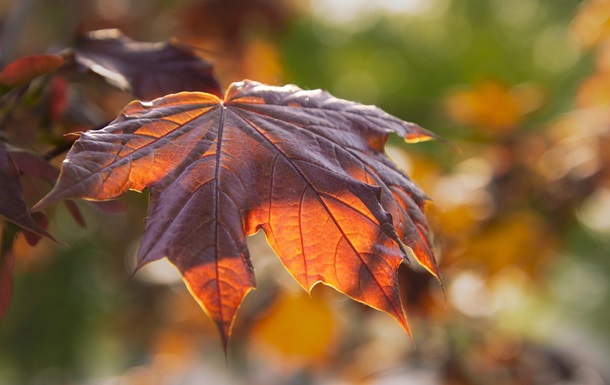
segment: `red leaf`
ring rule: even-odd
[[[5,255],[0,255],[0,321],[8,309],[11,300],[13,288],[13,256],[10,252]]]
[[[48,227],[48,220],[45,214],[41,212],[34,212],[29,214],[33,221],[41,228],[46,230]],[[35,246],[42,238],[42,236],[36,233],[34,233],[28,230],[23,230],[23,234],[27,242],[31,246]]]
[[[60,76],[55,76],[50,83],[48,93],[48,102],[46,106],[48,116],[51,122],[55,122],[61,118],[65,112],[68,105],[68,85],[65,78]]]
[[[53,239],[31,216],[28,210],[22,194],[22,188],[19,179],[20,172],[36,176],[49,176],[53,171],[57,176],[57,170],[43,160],[24,150],[17,149],[4,143],[0,142],[0,215],[24,229],[29,231],[35,234]]]
[[[137,42],[130,39],[117,30],[101,30],[92,32],[79,38],[75,46],[75,61],[86,68],[101,76],[112,85],[131,93],[137,98],[149,100],[169,94],[184,91],[201,91],[220,96],[222,92],[218,83],[212,73],[212,65],[196,55],[190,50],[170,42],[164,43],[153,43]]]
[[[64,203],[68,211],[74,220],[80,227],[85,228],[86,228],[86,223],[84,218],[80,210],[76,204],[72,201],[67,199]]]
[[[249,81],[232,84],[224,99],[201,93],[181,93],[157,99],[150,103],[132,102],[116,120],[102,130],[85,132],[75,143],[64,162],[57,186],[35,207],[39,208],[64,198],[110,199],[118,197],[130,189],[140,191],[147,187],[151,190],[149,213],[138,257],[140,266],[166,256],[180,271],[188,287],[204,309],[217,324],[226,345],[236,311],[246,293],[256,285],[245,238],[262,228],[268,240],[294,278],[308,291],[320,281],[359,301],[389,313],[408,331],[398,291],[397,270],[405,256],[403,243],[412,249],[417,260],[435,275],[437,271],[427,234],[427,225],[422,211],[427,200],[422,191],[387,158],[382,149],[391,131],[410,140],[431,138],[430,134],[416,125],[399,120],[377,108],[337,99],[322,91],[304,91],[294,86],[272,87]]]
[[[39,76],[53,71],[63,65],[64,61],[63,57],[56,55],[34,55],[32,56],[26,56],[8,64],[0,73],[0,86],[13,87],[30,81]]]

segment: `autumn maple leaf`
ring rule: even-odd
[[[139,266],[166,257],[178,268],[191,292],[205,311],[216,323],[226,346],[236,312],[243,298],[256,284],[245,238],[262,228],[269,242],[287,269],[307,292],[321,281],[354,299],[390,314],[409,332],[398,289],[397,270],[405,258],[405,245],[412,250],[415,258],[433,274],[438,273],[431,249],[423,209],[427,200],[424,194],[383,152],[389,133],[394,132],[409,141],[428,139],[431,134],[414,124],[405,122],[376,108],[338,99],[321,90],[305,91],[295,86],[273,87],[250,81],[231,84],[223,100],[211,94],[187,92],[165,96],[148,103],[133,101],[118,118],[104,129],[83,133],[65,158],[57,185],[34,209],[38,210],[62,199],[78,197],[95,200],[114,199],[129,190],[150,189],[150,205],[143,238],[137,257]]]

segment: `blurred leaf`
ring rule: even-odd
[[[0,320],[2,319],[8,308],[11,300],[12,295],[13,275],[13,254],[9,252],[3,255],[0,255]]]
[[[98,30],[79,37],[75,45],[75,60],[77,64],[92,71],[102,77],[111,84],[123,90],[131,93],[139,99],[149,100],[169,94],[185,91],[200,91],[210,93],[217,96],[221,96],[222,92],[218,83],[212,73],[212,65],[187,48],[171,42],[163,43],[151,43],[137,42],[130,39],[117,30]]]
[[[524,114],[532,112],[540,107],[543,99],[542,92],[536,87],[530,85],[510,88],[495,80],[485,80],[470,88],[455,90],[448,95],[445,104],[447,113],[451,119],[460,124],[467,125],[473,125],[488,135],[500,135],[512,132],[521,121]]]
[[[448,208],[440,208],[433,206],[435,217],[439,223],[436,227],[444,234],[448,237],[463,237],[468,235],[466,234],[471,234],[471,232],[478,222],[473,216],[471,208],[463,204],[462,205],[458,205]]]
[[[245,48],[244,58],[241,62],[242,72],[245,78],[254,79],[263,83],[272,84],[277,84],[283,76],[283,69],[280,60],[280,56],[278,50],[273,44],[261,39],[251,39]]]
[[[45,214],[41,212],[34,212],[29,214],[33,220],[40,228],[44,229],[48,229],[48,220]],[[27,243],[31,246],[36,246],[42,238],[40,234],[29,231],[31,230],[24,229],[23,234],[25,238]]]
[[[59,175],[59,170],[52,166],[49,162],[38,155],[30,151],[8,145],[4,145],[10,158],[18,170],[20,174],[32,176],[52,182],[56,180]]]
[[[31,56],[26,56],[8,64],[0,73],[0,87],[5,87],[9,88],[29,82],[39,76],[53,71],[63,65],[64,61],[63,57],[56,55],[35,55]]]
[[[24,175],[33,176],[54,184],[59,175],[59,171],[46,160],[39,156],[29,151],[6,145],[10,159],[15,165],[19,174]],[[64,203],[73,219],[82,227],[86,226],[84,219],[78,208],[74,202],[67,200]],[[48,222],[43,213],[38,212],[29,214],[39,226],[46,229]],[[34,243],[38,242],[33,234],[42,235],[27,228],[32,234],[24,233],[29,241]],[[96,206],[104,206],[97,201]]]
[[[20,173],[31,174],[29,175],[47,174],[51,166],[43,160],[28,152],[17,149],[0,141],[0,215],[24,229],[29,231],[35,234],[53,239],[32,217],[27,208],[26,203],[23,198],[21,185],[19,178]]]
[[[151,198],[145,232],[138,254],[138,266],[166,257],[180,270],[190,290],[217,325],[226,346],[236,312],[243,298],[254,286],[254,277],[245,237],[263,228],[270,244],[302,287],[308,291],[321,281],[355,299],[392,315],[405,330],[409,331],[399,295],[396,272],[405,255],[403,243],[410,247],[419,263],[438,277],[437,267],[430,246],[423,209],[427,200],[422,191],[382,153],[389,133],[394,132],[409,141],[429,139],[432,135],[418,126],[391,116],[377,108],[337,99],[322,91],[304,91],[295,86],[272,87],[249,81],[231,85],[224,102],[209,93],[182,93],[157,99],[150,103],[132,102],[116,120],[102,130],[85,132],[76,142],[64,162],[57,186],[35,207],[40,208],[62,199],[76,197],[99,200],[117,198],[129,189],[140,191],[147,187],[151,189]]]
[[[61,76],[55,76],[51,81],[49,86],[47,98],[48,98],[47,108],[46,112],[51,122],[54,122],[60,119],[65,112],[68,105],[68,85],[66,79]]]
[[[577,14],[571,24],[571,28],[572,32],[578,41],[583,47],[588,48],[601,44],[610,37],[610,2],[606,0],[589,0],[583,1]]]
[[[258,28],[265,27],[277,35],[288,24],[292,13],[290,4],[284,1],[266,0],[234,0],[230,1],[220,0],[208,0],[203,2],[194,2],[183,9],[180,15],[181,23],[180,27],[192,34],[199,36],[208,34],[212,38],[219,38],[225,40],[228,48],[240,50],[244,38],[252,34],[252,27],[257,26]]]
[[[586,79],[580,86],[577,92],[576,98],[578,106],[581,108],[586,108],[598,106],[610,106],[610,71],[606,72],[599,72],[595,73]]]
[[[319,296],[315,295],[311,297],[300,294],[296,295],[286,293],[275,301],[267,314],[257,321],[252,332],[255,339],[276,353],[293,360],[306,363],[319,363],[327,359],[329,354],[337,348],[335,339],[336,339],[337,326],[331,310],[326,302]]]
[[[73,201],[67,200],[64,203],[70,214],[75,221],[78,225],[84,228],[86,227],[86,223],[84,218],[78,207]]]
[[[520,211],[498,218],[496,223],[490,224],[479,233],[470,237],[460,258],[476,261],[490,272],[495,273],[512,266],[517,268],[533,276],[540,272],[540,267],[547,261],[558,242],[549,230],[545,221],[534,213],[525,211]]]

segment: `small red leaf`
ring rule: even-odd
[[[45,214],[40,212],[29,213],[34,222],[41,228],[45,230],[48,228],[48,220]],[[38,234],[25,229],[23,230],[23,234],[27,242],[31,246],[36,246],[38,242],[42,239],[42,236]]]
[[[64,64],[64,58],[58,55],[35,55],[31,56],[26,56],[8,64],[0,73],[0,86],[11,87],[26,83],[41,75],[52,72]]]
[[[86,223],[82,214],[80,210],[74,201],[69,200],[65,200],[64,204],[68,210],[68,211],[77,224],[81,227],[84,228],[86,227]]]
[[[49,86],[48,96],[47,111],[49,118],[52,122],[56,121],[62,117],[68,105],[68,85],[66,79],[61,76],[54,76]]]
[[[8,309],[11,300],[13,288],[13,256],[11,252],[9,252],[5,255],[0,255],[0,321]]]
[[[162,43],[153,43],[137,42],[130,39],[117,30],[101,30],[92,32],[80,37],[75,44],[75,59],[76,63],[90,70],[103,78],[111,84],[125,91],[130,92],[138,99],[149,100],[169,94],[184,91],[198,91],[207,92],[218,96],[222,94],[220,87],[212,72],[212,65],[185,47],[170,42]]]

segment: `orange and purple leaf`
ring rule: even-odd
[[[105,200],[119,197],[128,190],[150,189],[151,196],[145,230],[138,256],[139,266],[166,257],[179,269],[189,289],[205,311],[216,323],[226,346],[236,312],[246,294],[255,287],[254,273],[245,238],[261,229],[287,269],[305,290],[309,291],[318,283],[329,285],[352,298],[391,315],[409,332],[398,289],[397,271],[406,256],[406,246],[412,249],[415,258],[433,274],[438,275],[423,211],[428,198],[383,152],[389,133],[411,139],[433,136],[415,124],[405,122],[373,107],[338,99],[321,90],[305,91],[295,86],[273,87],[250,81],[243,81],[230,86],[223,100],[211,94],[186,92],[166,96],[147,103],[131,102],[115,121],[102,130],[85,132],[75,143],[64,162],[58,184],[35,208],[41,208],[59,200],[70,198]]]

